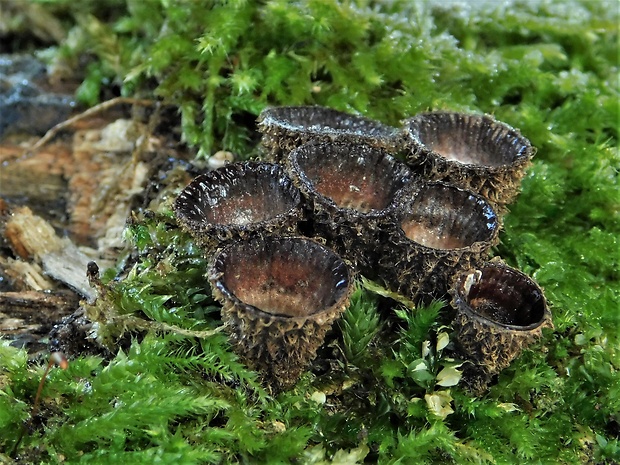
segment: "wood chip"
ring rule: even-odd
[[[33,260],[41,264],[44,272],[50,277],[64,283],[89,300],[93,300],[97,293],[90,286],[86,277],[87,264],[91,260],[78,249],[69,238],[59,238],[50,224],[42,218],[33,214],[29,207],[21,207],[12,212],[6,224],[4,232],[5,237],[15,254],[25,260]]]

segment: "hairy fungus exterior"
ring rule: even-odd
[[[324,107],[318,106],[285,106],[268,108],[259,115],[258,127],[263,136],[261,142],[268,156],[273,160],[280,161],[292,150],[309,141],[318,141],[327,142],[338,140],[359,143],[367,143],[374,146],[386,148],[391,150],[398,146],[399,134],[397,129],[374,120]]]
[[[371,273],[376,260],[378,233],[386,224],[392,224],[399,198],[410,181],[410,172],[406,165],[396,160],[385,150],[368,145],[343,142],[326,143],[308,143],[292,151],[287,158],[287,164],[290,175],[308,202],[315,235],[325,238],[329,246],[354,264],[358,270],[366,274]]]
[[[280,165],[261,162],[246,162],[228,165],[197,177],[183,190],[176,200],[174,206],[177,219],[182,228],[188,231],[201,246],[211,249],[228,241],[254,234],[270,233],[291,234],[297,233],[297,225],[303,215],[300,192],[293,184]]]
[[[347,306],[352,287],[352,278],[349,268],[338,255],[328,248],[311,239],[299,237],[254,237],[253,239],[233,242],[216,253],[209,268],[209,277],[215,297],[223,304],[222,314],[236,352],[252,367],[260,371],[271,386],[277,390],[294,384],[315,355],[317,348],[322,344],[326,332]]]
[[[517,130],[486,115],[475,115],[446,112],[432,112],[420,114],[403,122],[403,144],[407,153],[407,162],[412,169],[426,179],[443,181],[453,185],[471,190],[481,195],[491,203],[499,213],[503,213],[519,193],[521,181],[536,151],[528,140]]]
[[[450,292],[453,296],[451,304],[457,312],[453,325],[459,350],[474,363],[465,370],[465,379],[475,391],[482,391],[494,375],[507,367],[520,354],[523,349],[541,337],[543,327],[553,328],[552,320],[543,291],[536,282],[522,272],[510,267],[499,260],[495,259],[476,269],[472,268],[458,275]]]
[[[431,299],[445,297],[454,274],[461,270],[470,268],[485,259],[491,246],[496,243],[500,227],[497,215],[486,200],[472,192],[439,182],[424,183],[401,198],[395,225],[385,229],[377,243],[380,255],[378,266],[379,279],[389,288],[406,296],[416,302],[428,303]]]

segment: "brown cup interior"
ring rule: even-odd
[[[516,270],[503,266],[487,266],[481,269],[482,273],[478,281],[473,283],[468,289],[463,285],[460,290],[466,303],[474,313],[479,315],[498,324],[527,329],[539,326],[545,318],[546,302],[542,291],[536,283],[524,274]]]
[[[318,313],[331,307],[347,294],[350,281],[348,269],[340,257],[329,249],[311,240],[300,238],[268,238],[235,243],[223,250],[214,263],[216,270],[222,273],[217,284],[224,293],[232,296],[242,303],[256,308],[268,314],[286,317],[305,317]]]
[[[398,162],[383,152],[363,144],[308,144],[291,153],[293,164],[301,174],[302,180],[311,186],[319,194],[331,200],[340,208],[352,209],[364,213],[387,208],[394,200],[397,192],[404,184],[404,167],[398,166]]]
[[[265,163],[248,163],[230,165],[197,177],[181,194],[177,200],[177,212],[194,224],[243,226],[269,220],[279,215],[288,213],[300,207],[300,193],[278,165]]]
[[[490,205],[483,199],[465,190],[440,183],[430,183],[422,187],[412,201],[405,203],[406,207],[404,219],[401,223],[401,227],[407,238],[419,244],[434,249],[455,249],[468,247],[477,242],[491,241],[495,236],[499,228],[497,216]]]
[[[455,113],[443,113],[439,112],[424,114],[412,119],[409,124],[408,131],[421,144],[446,159],[466,164],[494,167],[510,165],[521,159],[529,157],[532,151],[530,143],[515,130],[486,116]]]

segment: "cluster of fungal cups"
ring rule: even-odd
[[[308,366],[329,329],[347,307],[355,274],[362,274],[421,304],[451,295],[456,343],[462,356],[470,360],[466,373],[473,388],[480,390],[518,355],[524,346],[540,337],[542,327],[551,326],[551,317],[542,291],[533,280],[497,259],[487,261],[491,247],[497,243],[503,215],[520,190],[520,181],[535,151],[528,141],[516,130],[488,116],[441,112],[425,113],[404,121],[399,129],[369,119],[321,107],[270,107],[258,117],[266,161],[235,163],[196,177],[181,193],[174,204],[178,221],[211,256],[208,276],[215,296],[223,305],[222,315],[236,352],[277,390],[291,386]]]

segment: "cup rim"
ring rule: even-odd
[[[396,211],[407,186],[411,181],[413,175],[407,165],[394,157],[388,150],[362,142],[355,142],[334,140],[329,142],[312,140],[301,145],[289,153],[287,157],[287,165],[292,176],[300,184],[300,188],[304,194],[336,211],[347,212],[355,216],[367,218],[383,218],[392,214]],[[314,181],[310,179],[305,170],[301,168],[298,157],[305,152],[317,148],[332,148],[332,146],[345,153],[357,148],[367,153],[376,154],[379,162],[385,161],[390,165],[392,174],[389,178],[390,182],[401,183],[400,187],[396,187],[393,196],[386,207],[379,209],[371,209],[365,212],[357,209],[339,206],[334,199],[323,194],[316,189]]]
[[[524,332],[532,332],[547,327],[552,327],[551,314],[547,300],[542,289],[531,277],[517,269],[509,266],[504,263],[499,261],[492,260],[483,264],[475,270],[470,269],[459,274],[455,279],[450,292],[453,294],[453,305],[458,313],[462,313],[486,326],[493,325],[511,331]],[[500,322],[492,318],[486,316],[476,311],[469,302],[465,293],[469,293],[466,287],[474,284],[467,283],[470,277],[476,273],[489,268],[493,268],[507,272],[516,276],[527,284],[528,288],[537,294],[542,311],[540,318],[536,321],[527,325],[520,325]]]
[[[519,130],[503,122],[496,119],[491,115],[483,113],[472,113],[441,110],[443,111],[432,111],[419,113],[412,117],[401,121],[401,131],[405,140],[415,145],[417,149],[427,156],[446,163],[464,167],[470,170],[495,173],[508,169],[515,169],[527,165],[536,153],[536,149],[526,137],[522,135]],[[437,117],[449,120],[454,117],[468,118],[476,120],[485,125],[499,128],[507,134],[512,136],[515,140],[519,140],[523,147],[514,157],[512,162],[497,164],[488,164],[464,162],[456,159],[449,158],[428,146],[413,129],[414,125],[425,120],[430,117]]]
[[[420,247],[424,250],[432,251],[436,253],[441,251],[452,252],[473,251],[495,243],[501,229],[501,222],[500,218],[492,204],[484,197],[468,189],[463,188],[441,181],[427,181],[405,190],[401,197],[401,201],[397,213],[397,234],[401,236],[401,240],[412,243]],[[462,247],[448,248],[439,248],[428,246],[408,237],[402,227],[402,225],[407,219],[411,212],[405,212],[405,209],[412,206],[422,189],[434,187],[437,186],[458,191],[465,195],[474,199],[474,204],[480,205],[482,209],[488,210],[490,216],[485,215],[487,220],[492,224],[491,233],[486,239],[475,241],[468,245]]]
[[[270,225],[274,225],[292,218],[302,215],[302,198],[301,193],[280,164],[261,161],[247,161],[228,164],[220,168],[198,175],[182,190],[175,200],[173,207],[178,222],[193,234],[201,234],[220,229],[226,229],[233,232],[237,232],[259,230]],[[268,176],[273,176],[277,179],[286,181],[286,188],[292,195],[290,208],[268,218],[243,224],[210,222],[197,220],[187,216],[187,211],[190,207],[186,195],[197,186],[205,186],[210,183],[218,182],[226,176],[232,176],[239,174],[238,180],[248,176],[258,174]],[[200,187],[203,191],[206,187]]]
[[[265,108],[260,114],[257,120],[259,129],[263,132],[268,132],[267,128],[275,126],[284,130],[297,133],[303,133],[321,135],[352,135],[364,137],[370,136],[380,139],[396,137],[399,133],[399,129],[374,119],[360,115],[346,112],[325,106],[315,105],[295,105],[291,106],[274,106]],[[296,112],[294,111],[307,112],[316,112],[320,114],[319,116],[326,119],[332,117],[346,119],[350,120],[365,126],[370,130],[370,134],[365,134],[360,131],[356,131],[348,129],[322,125],[321,127],[313,127],[317,125],[305,125],[302,123],[292,122],[293,118],[286,118],[286,112]]]
[[[336,308],[342,305],[349,297],[353,289],[354,277],[353,271],[347,264],[344,259],[333,250],[314,239],[302,236],[272,236],[255,237],[245,240],[241,239],[233,242],[216,251],[209,264],[207,274],[210,282],[232,305],[243,310],[245,315],[254,320],[258,319],[287,322],[297,322],[302,323],[311,319],[320,320],[323,316],[327,316]],[[229,253],[235,248],[243,247],[253,241],[256,242],[260,241],[264,245],[268,242],[298,242],[300,245],[304,243],[309,244],[327,254],[339,262],[335,268],[342,270],[345,274],[336,286],[344,281],[344,286],[339,289],[341,295],[337,295],[334,302],[318,311],[301,316],[287,316],[282,314],[270,313],[243,301],[223,282],[224,272],[216,266],[223,260],[225,254]]]

